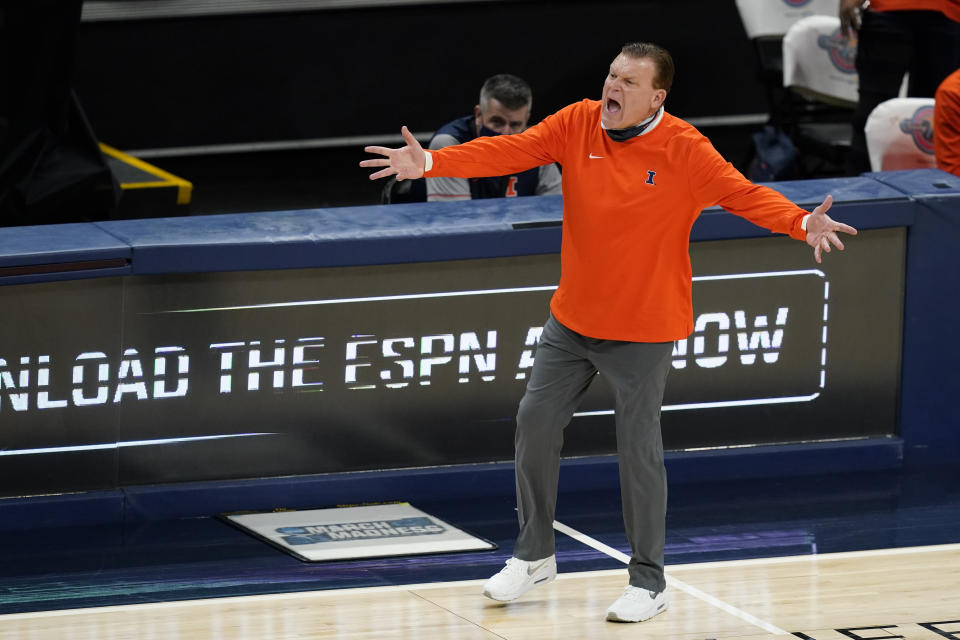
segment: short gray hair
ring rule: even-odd
[[[532,91],[528,84],[519,77],[509,74],[498,74],[487,79],[481,89],[479,102],[481,109],[485,109],[491,98],[496,99],[508,109],[515,110],[532,104]]]

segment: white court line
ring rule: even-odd
[[[836,559],[843,559],[882,556],[901,555],[942,551],[960,551],[960,543],[948,543],[948,544],[895,548],[842,552],[835,552],[823,554],[811,554],[765,558],[756,558],[737,560],[728,560],[670,566],[669,571],[681,571],[696,568],[708,568],[734,566],[745,566],[769,564],[780,564],[815,561],[828,561]]]
[[[455,588],[478,587],[485,583],[486,579],[469,580],[320,590],[196,599],[123,605],[42,611],[24,613],[0,614],[0,622],[7,620],[72,616],[78,615],[202,606],[211,606],[230,603],[272,602],[307,598],[320,598],[343,597],[347,594],[372,594],[402,591],[416,591]],[[756,565],[791,562],[832,560],[836,558],[869,557],[943,551],[960,551],[960,543],[949,544],[808,555],[721,561],[668,566],[668,571],[739,565]],[[590,577],[622,576],[622,569],[558,573],[557,580],[563,580]],[[676,580],[668,576],[668,581]],[[611,548],[614,553],[621,553]]]
[[[680,590],[772,634],[779,635],[790,635],[787,631],[760,619],[713,596],[667,574],[666,582],[672,587]],[[620,551],[582,533],[556,520],[553,524],[553,528],[573,538],[582,543],[626,564],[630,562],[630,557]]]

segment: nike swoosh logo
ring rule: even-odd
[[[601,156],[598,156],[591,153],[590,152],[589,158],[592,159],[602,159],[605,157]]]
[[[532,564],[528,566],[527,573],[531,576],[542,567],[543,567],[546,562],[546,559],[534,566]]]

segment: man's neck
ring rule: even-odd
[[[634,127],[651,122],[658,113],[660,109],[659,107],[652,110],[644,117],[638,122],[623,128],[628,129]]]
[[[610,129],[605,126],[601,119],[601,126],[612,140],[619,142],[624,142],[632,138],[642,135],[647,132],[659,122],[658,117],[662,112],[662,105],[639,122],[633,126],[617,129]]]

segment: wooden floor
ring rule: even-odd
[[[626,579],[625,570],[561,574],[556,582],[531,592],[511,604],[498,604],[479,595],[480,581],[254,596],[8,615],[0,617],[0,640],[69,638],[73,640],[146,639],[209,639],[254,640],[330,638],[347,639],[559,639],[630,638],[687,640],[763,638],[775,635],[821,640],[896,638],[934,640],[960,637],[960,544],[675,566],[668,567],[672,607],[665,613],[640,625],[605,622],[604,610],[620,594]]]

